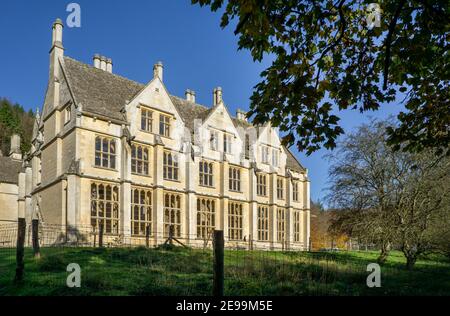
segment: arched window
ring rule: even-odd
[[[164,234],[164,238],[169,236],[170,228],[172,225],[173,229],[174,237],[181,237],[181,197],[179,194],[171,193],[164,193]]]
[[[267,182],[266,175],[264,174],[257,174],[257,195],[260,196],[267,196]]]
[[[239,168],[230,167],[229,170],[229,189],[230,191],[241,192],[241,172]]]
[[[277,241],[281,243],[286,241],[286,223],[287,225],[286,216],[286,209],[280,208],[278,208],[277,211]]]
[[[284,179],[277,179],[277,198],[280,199],[284,199]]]
[[[300,242],[301,240],[300,232],[301,224],[301,212],[297,210],[295,210],[293,215],[294,219],[294,228],[293,226],[294,232],[294,242]]]
[[[105,234],[117,235],[119,232],[119,188],[117,185],[102,183],[91,183],[91,224],[96,231],[99,231],[99,227],[103,226]]]
[[[105,168],[116,169],[116,142],[114,139],[98,136],[97,135],[95,142],[95,166]]]
[[[199,185],[213,187],[213,164],[205,161],[199,163]]]
[[[298,182],[294,182],[293,185],[293,200],[294,202],[298,202],[299,200],[299,193],[298,188],[299,184]]]
[[[268,241],[269,239],[269,214],[268,207],[262,206],[258,206],[258,212],[257,217],[258,225],[257,229],[258,235],[258,240],[261,241]]]
[[[179,169],[178,162],[178,156],[175,154],[171,152],[167,151],[165,151],[163,155],[163,178],[166,180],[178,180]]]
[[[215,228],[215,217],[216,201],[212,199],[197,198],[197,238],[207,239],[211,237],[211,235]]]
[[[243,203],[230,202],[228,205],[228,236],[229,240],[243,240]]]
[[[131,194],[131,231],[132,235],[137,236],[146,236],[147,230],[148,229],[151,235],[152,219],[152,191],[150,190],[136,187],[132,187]]]
[[[145,175],[149,175],[149,148],[145,146],[142,146],[133,144],[132,147],[131,169],[132,173],[136,174]]]

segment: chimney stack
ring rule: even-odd
[[[186,96],[186,100],[194,103],[196,102],[196,95],[195,91],[188,89],[185,94]]]
[[[95,68],[100,69],[101,67],[101,59],[99,54],[95,54],[93,58],[94,66]]]
[[[22,153],[20,148],[21,144],[21,139],[19,135],[17,134],[13,134],[11,137],[10,147],[10,151],[9,156],[13,159],[18,160],[22,160]]]
[[[162,82],[163,80],[163,64],[160,60],[157,64],[155,64],[153,69],[154,73],[154,78],[158,77]]]
[[[111,58],[107,58],[106,61],[106,71],[110,73],[112,73],[113,69],[113,63]]]
[[[239,109],[238,109],[236,113],[236,118],[239,120],[243,121],[247,121],[246,114],[248,114],[243,111]]]
[[[106,60],[107,61],[106,57],[102,56],[100,58],[100,69],[104,71],[106,71],[107,64]]]
[[[63,32],[63,27],[64,27],[61,19],[58,18],[54,23],[53,25],[52,32],[52,47],[56,46],[62,48],[63,48],[62,40]]]
[[[220,87],[218,87],[214,89],[213,96],[213,106],[216,106],[223,102],[222,97],[222,88]]]

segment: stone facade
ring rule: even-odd
[[[53,26],[53,39],[50,54],[50,69],[47,93],[41,115],[37,116],[32,149],[22,173],[25,190],[19,194],[19,214],[28,220],[39,218],[43,224],[63,226],[70,232],[98,228],[102,225],[107,236],[121,239],[125,243],[145,243],[145,233],[150,232],[152,245],[164,242],[172,226],[178,239],[189,245],[202,245],[209,240],[214,229],[223,230],[227,246],[236,246],[273,249],[308,249],[310,228],[309,182],[307,172],[289,150],[282,145],[277,130],[268,125],[255,127],[248,123],[242,110],[234,118],[226,108],[221,87],[214,89],[212,107],[206,107],[195,103],[195,92],[187,90],[185,99],[170,95],[163,81],[164,66],[159,62],[154,67],[152,80],[144,85],[119,76],[112,73],[112,60],[96,54],[92,67],[65,56],[62,40],[63,23],[58,19]]]

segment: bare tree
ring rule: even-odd
[[[408,164],[410,166],[407,177],[402,185],[403,193],[398,205],[394,210],[395,214],[399,241],[401,245],[401,249],[405,256],[407,261],[407,268],[411,270],[420,255],[436,248],[432,241],[437,239],[439,223],[448,217],[450,198],[449,182],[450,180],[450,160],[446,157],[436,157],[431,154],[422,153],[422,154],[412,156]]]
[[[393,121],[381,122],[373,121],[369,124],[363,125],[353,133],[346,136],[339,146],[337,151],[330,155],[332,163],[329,174],[330,184],[328,198],[333,207],[342,210],[332,221],[331,229],[344,231],[351,236],[367,242],[375,242],[380,248],[379,262],[384,264],[393,243],[399,245],[407,260],[406,267],[412,269],[418,257],[422,254],[435,248],[432,241],[436,239],[437,225],[442,217],[448,215],[450,171],[448,157],[438,157],[431,153],[424,152],[417,154],[392,150],[386,143],[386,128],[393,125]]]
[[[383,264],[388,256],[392,243],[396,238],[397,232],[393,224],[394,220],[392,210],[399,201],[398,183],[407,170],[403,167],[404,153],[392,151],[386,144],[387,137],[385,130],[393,123],[373,121],[369,124],[362,125],[353,133],[347,135],[339,144],[338,149],[328,156],[332,164],[329,173],[330,182],[328,200],[334,208],[346,211],[335,216],[331,229],[344,231],[348,234],[366,243],[376,243],[381,249],[378,261]]]

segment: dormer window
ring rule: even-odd
[[[141,110],[141,130],[144,131],[148,132],[152,132],[153,118],[153,112],[147,109],[143,108]]]
[[[245,136],[245,159],[250,159],[250,137],[247,133]]]
[[[279,151],[276,149],[272,149],[272,162],[274,167],[278,167],[279,165]]]
[[[232,136],[228,134],[224,134],[224,152],[228,154],[231,154],[232,150],[231,148],[232,146]]]
[[[262,163],[269,164],[269,148],[266,146],[262,146],[261,149],[261,157]]]
[[[160,114],[159,130],[159,134],[162,136],[166,137],[170,137],[170,117],[166,115],[162,114]]]
[[[216,131],[210,131],[210,149],[216,151],[219,149],[219,143],[218,145],[219,139],[219,133]]]

